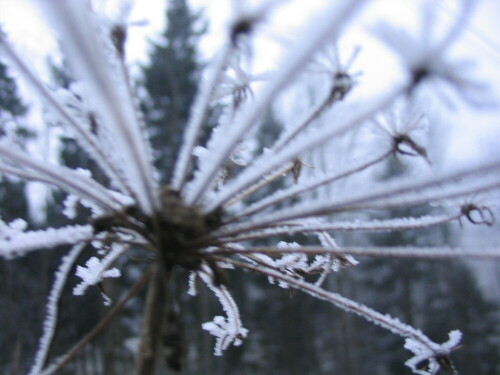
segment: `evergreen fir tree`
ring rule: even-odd
[[[38,300],[30,298],[30,295],[36,293],[35,284],[30,276],[34,270],[35,259],[22,258],[13,262],[6,262],[4,259],[0,260],[0,273],[1,277],[0,290],[0,321],[10,324],[3,324],[0,337],[0,347],[4,349],[0,351],[0,373],[13,374],[23,369],[25,353],[35,345],[32,335],[32,330],[39,326],[38,315],[40,306],[37,305]],[[6,66],[0,62],[0,135],[15,133],[18,146],[22,146],[29,133],[19,122],[20,118],[27,113],[27,108],[20,99],[15,81],[9,76]],[[25,183],[11,180],[2,176],[0,183],[0,217],[4,222],[8,223],[17,218],[28,219],[28,203],[25,191]],[[24,317],[23,322],[16,318],[22,314]]]
[[[191,12],[185,0],[169,0],[166,16],[167,25],[160,42],[154,43],[149,65],[143,69],[144,79],[144,85],[148,94],[142,105],[147,126],[149,128],[156,166],[160,172],[163,182],[167,182],[171,175],[174,162],[182,140],[183,129],[188,119],[190,105],[195,97],[200,68],[197,58],[196,46],[201,32],[195,30],[198,17]]]
[[[6,66],[0,62],[0,135],[4,135],[8,132],[15,132],[21,147],[23,142],[28,134],[27,130],[18,124],[18,119],[26,113],[27,109],[18,96],[16,85],[14,81],[8,74]],[[25,184],[21,182],[14,182],[3,178],[0,184],[0,214],[3,221],[9,222],[17,217],[27,218],[28,212],[27,201],[24,192]]]

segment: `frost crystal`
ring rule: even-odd
[[[458,330],[454,330],[449,333],[449,340],[442,344],[436,344],[429,346],[410,338],[406,338],[404,347],[412,352],[415,356],[406,361],[406,365],[416,374],[423,375],[433,375],[437,373],[443,364],[449,362],[448,356],[452,350],[456,349],[460,342],[463,334]]]
[[[237,305],[229,292],[225,286],[216,286],[212,280],[213,274],[210,270],[205,267],[203,271],[199,273],[200,277],[213,292],[219,300],[227,317],[215,316],[212,322],[203,323],[202,328],[206,330],[216,337],[216,343],[214,349],[214,354],[219,357],[231,344],[238,346],[242,344],[242,339],[246,337],[248,333],[247,329],[243,327]]]
[[[121,276],[121,272],[116,268],[109,268],[109,266],[124,250],[121,246],[116,246],[104,259],[100,260],[96,257],[92,257],[87,261],[85,266],[78,266],[76,272],[76,276],[80,277],[82,280],[79,284],[74,287],[73,292],[74,295],[83,295],[88,287],[100,283],[105,278],[116,278]]]

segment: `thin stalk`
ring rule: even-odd
[[[123,205],[116,197],[111,194],[109,190],[91,178],[82,175],[69,168],[62,166],[46,164],[35,159],[26,153],[13,147],[5,142],[0,142],[0,157],[9,161],[19,167],[29,169],[28,174],[35,176],[37,181],[44,182],[55,185],[67,191],[84,198],[91,200],[109,211],[120,211]],[[25,175],[22,171],[19,176],[24,177]],[[16,174],[15,169],[10,172]]]
[[[75,245],[67,256],[64,257],[63,260],[56,273],[56,277],[49,296],[47,306],[47,316],[44,321],[44,331],[42,336],[40,339],[39,348],[35,356],[35,362],[30,371],[30,375],[39,373],[46,361],[51,347],[56,330],[59,312],[59,305],[64,286],[68,278],[68,276],[76,260],[86,245],[84,242],[83,244]]]
[[[280,137],[278,139],[272,148],[272,151],[277,152],[283,148],[294,138],[302,131],[305,129],[316,119],[330,106],[333,104],[332,100],[331,91],[329,91],[322,100],[318,103],[316,105],[305,117],[294,126],[293,126]]]
[[[272,228],[268,228],[258,231],[248,232],[240,235],[241,231],[236,225],[232,230],[230,226],[226,231],[216,232],[217,243],[235,242],[286,235],[291,235],[299,233],[306,233],[322,231],[332,232],[337,231],[345,232],[354,231],[383,232],[384,231],[397,231],[427,228],[432,226],[444,224],[460,218],[465,215],[461,212],[447,215],[432,216],[428,215],[420,217],[397,218],[393,219],[383,220],[351,221],[325,222],[297,222],[285,223]]]
[[[444,354],[439,351],[440,345],[433,342],[420,331],[386,314],[382,314],[366,306],[344,297],[336,293],[329,292],[310,283],[297,279],[274,270],[231,259],[219,258],[220,261],[231,264],[236,267],[249,270],[283,281],[291,287],[308,294],[314,297],[328,302],[345,311],[353,313],[390,331],[404,338],[409,338],[421,344],[437,355]]]
[[[271,247],[259,247],[243,249],[231,247],[226,245],[224,248],[207,251],[206,254],[217,255],[223,255],[244,254],[242,255],[261,254],[275,255],[288,254],[327,255],[349,255],[366,256],[421,259],[451,259],[466,258],[489,259],[500,259],[500,248],[491,248],[483,250],[454,248],[438,247],[360,247],[330,248],[318,246],[306,246],[295,249],[287,249]]]
[[[144,314],[139,350],[137,354],[136,363],[134,373],[136,375],[148,375],[155,374],[156,366],[158,362],[158,350],[160,341],[164,327],[163,328],[164,321],[163,316],[165,312],[166,296],[167,287],[164,273],[166,270],[157,264],[153,266],[152,278],[149,283]]]
[[[253,185],[244,191],[240,194],[236,196],[227,203],[225,205],[226,208],[242,200],[262,187],[268,184],[278,178],[282,176],[294,168],[294,163],[289,163],[277,171],[263,178],[257,183]]]
[[[270,196],[259,201],[245,209],[235,217],[231,218],[231,221],[235,221],[245,216],[254,214],[270,206],[294,197],[305,192],[350,176],[362,171],[375,165],[386,159],[390,155],[392,154],[392,149],[383,153],[372,160],[364,161],[356,166],[340,172],[331,173],[303,184],[295,185],[287,189],[278,192]]]
[[[207,80],[200,88],[195,99],[185,133],[184,132],[182,146],[179,152],[179,156],[175,164],[171,185],[176,190],[182,190],[186,181],[191,163],[193,150],[197,142],[202,127],[207,117],[210,104],[213,99],[213,95],[215,88],[220,81],[225,68],[233,50],[232,44],[226,43],[223,47]]]
[[[487,164],[449,173],[436,177],[428,177],[419,181],[411,178],[389,184],[389,187],[381,185],[365,191],[344,196],[339,196],[329,201],[321,200],[315,200],[299,204],[261,216],[244,224],[234,225],[234,233],[264,228],[269,225],[291,220],[337,213],[375,208],[380,209],[424,204],[441,200],[463,197],[468,194],[491,190],[500,186],[498,176],[491,173],[500,170],[500,160],[495,160]],[[471,178],[475,175],[492,174],[485,182],[480,178],[462,187],[453,182],[463,178]],[[444,189],[443,185],[450,185]]]
[[[93,159],[107,174],[117,185],[121,191],[133,195],[130,188],[123,177],[118,171],[113,163],[109,159],[108,155],[106,155],[94,136],[74,119],[45,86],[33,73],[18,55],[10,44],[0,33],[0,42],[3,46],[4,50],[9,58],[28,82],[65,122],[69,124],[80,137],[80,141],[90,150],[89,154]]]
[[[65,354],[57,359],[53,364],[46,368],[40,375],[49,375],[53,374],[67,364],[93,339],[109,324],[124,307],[129,300],[138,293],[144,284],[148,281],[152,273],[150,268],[130,289],[123,299],[112,308],[93,329],[86,334],[82,339]]]

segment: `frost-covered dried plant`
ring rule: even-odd
[[[327,274],[358,264],[353,256],[450,258],[459,257],[500,257],[499,249],[486,249],[354,247],[335,244],[334,234],[343,231],[397,231],[414,228],[423,228],[465,219],[478,224],[472,213],[492,213],[485,207],[458,206],[441,214],[380,220],[344,220],[350,212],[413,206],[459,198],[500,188],[500,158],[452,171],[433,170],[419,177],[404,177],[344,191],[327,200],[303,194],[358,174],[396,154],[427,158],[425,148],[412,138],[412,131],[424,115],[411,113],[402,124],[386,124],[392,117],[379,117],[397,101],[406,101],[413,91],[430,79],[443,79],[461,91],[468,80],[446,55],[447,48],[460,31],[461,23],[453,26],[440,44],[422,41],[385,24],[376,26],[377,33],[399,53],[412,74],[387,84],[386,90],[369,99],[349,99],[354,80],[347,67],[337,66],[330,79],[331,86],[322,102],[284,129],[275,144],[256,157],[239,163],[240,171],[232,178],[221,180],[219,176],[280,93],[326,44],[336,42],[355,12],[362,11],[363,1],[336,1],[327,6],[304,31],[263,88],[251,96],[252,75],[237,64],[242,35],[246,38],[263,16],[235,19],[220,50],[208,67],[186,125],[170,185],[159,186],[143,124],[123,60],[126,31],[124,24],[105,22],[88,7],[88,1],[42,1],[76,79],[77,94],[63,90],[51,91],[18,55],[6,36],[1,34],[2,57],[32,86],[54,118],[61,122],[108,177],[110,186],[103,186],[86,173],[36,159],[11,144],[5,136],[0,142],[0,172],[55,186],[71,194],[66,206],[69,214],[79,202],[93,209],[88,224],[29,231],[21,220],[0,224],[0,256],[11,258],[65,244],[74,246],[62,262],[49,298],[43,336],[30,374],[52,374],[70,360],[95,332],[88,335],[70,351],[47,364],[48,353],[56,325],[58,300],[72,266],[84,247],[93,248],[96,254],[76,269],[81,281],[73,290],[78,296],[107,277],[120,277],[117,258],[139,248],[151,265],[125,298],[129,299],[145,281],[149,285],[137,358],[136,374],[150,374],[155,365],[161,339],[165,299],[170,290],[173,270],[182,269],[190,273],[190,294],[196,294],[196,280],[204,281],[221,302],[225,314],[203,324],[203,328],[216,337],[215,354],[219,355],[232,344],[240,345],[249,333],[240,319],[236,302],[231,296],[226,273],[235,269],[251,270],[268,278],[271,284],[296,289],[358,315],[406,339],[405,347],[415,355],[406,364],[417,374],[434,374],[441,368],[455,372],[448,355],[458,347],[461,335],[458,331],[450,332],[450,340],[442,344],[432,342],[421,330],[321,287]],[[304,179],[297,175],[294,183],[273,192],[269,183],[294,169],[301,157],[325,142],[375,122],[391,141],[378,143],[378,154],[370,153],[339,171],[314,171],[314,176]],[[197,144],[215,98],[228,84],[234,100],[205,145]],[[306,246],[282,238],[296,234],[311,235],[320,245]],[[333,120],[313,129],[310,125],[327,110]],[[254,239],[276,240],[276,246],[255,247]],[[123,307],[124,300],[112,308],[104,324]],[[229,66],[235,73],[230,80],[226,74]],[[255,198],[252,193],[267,185]]]

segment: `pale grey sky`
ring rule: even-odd
[[[365,26],[350,29],[346,39],[350,45],[361,44],[363,48],[359,58],[359,65],[363,70],[362,87],[366,90],[376,90],[377,85],[383,85],[389,75],[397,71],[394,57],[381,46],[372,41],[367,41],[366,25],[370,25],[382,16],[405,27],[418,28],[417,9],[422,0],[380,0],[369,2],[370,10],[364,13],[360,23]],[[497,40],[500,30],[496,17],[500,12],[500,2],[496,0],[481,0],[468,28],[454,50],[459,55],[469,56],[478,61],[476,75],[490,84],[496,97],[500,103],[500,44]],[[57,56],[57,45],[34,6],[41,0],[1,0],[0,5],[0,22],[15,42],[20,51],[40,74],[46,73],[45,61],[46,55]],[[284,45],[300,33],[298,31],[328,0],[283,0],[279,10],[270,16],[262,26],[253,50],[255,58],[255,70],[262,71],[275,68]],[[164,28],[164,12],[165,0],[141,0],[135,1],[128,21],[133,22],[147,21],[144,24],[130,27],[127,48],[127,55],[133,66],[147,61],[148,38],[153,38]],[[479,146],[470,147],[471,143],[475,144],[492,132],[500,134],[500,118],[497,110],[482,112],[462,107],[455,115],[451,114],[451,120],[456,122],[451,144],[452,154],[459,158],[470,156],[464,151],[475,152]],[[210,21],[209,33],[202,42],[202,54],[208,59],[221,42],[222,36],[230,18],[231,5],[236,2],[229,0],[189,0],[196,9],[203,8],[206,16]],[[453,18],[456,1],[439,1],[440,10],[440,25],[444,25]],[[113,6],[126,4],[129,0],[93,0],[97,3],[105,2]],[[250,8],[264,1],[260,0],[251,0],[244,2]]]

